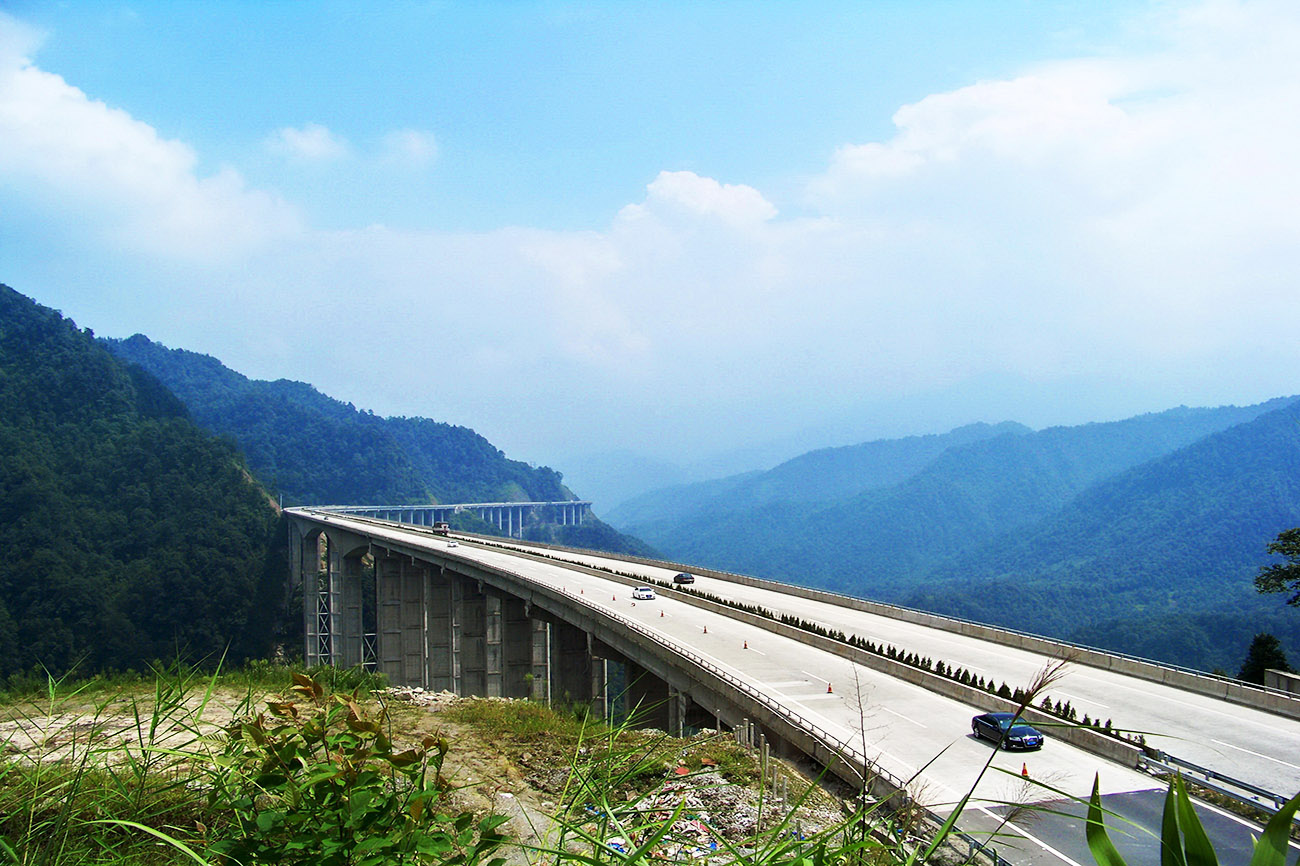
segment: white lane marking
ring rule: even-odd
[[[792,696],[790,699],[801,702],[821,700],[832,699],[837,699],[841,696],[831,693],[823,693],[804,696]]]
[[[1083,866],[1081,864],[1066,855],[1023,829],[1011,821],[1004,821],[984,807],[975,807],[980,811],[1034,843],[1044,850],[1050,853],[1071,866]]]
[[[762,656],[766,656],[767,654],[761,651],[751,648],[747,648],[748,651],[756,654]]]
[[[895,711],[885,706],[881,706],[880,709],[903,720],[918,726],[924,729],[928,727],[922,723]]]
[[[1260,753],[1229,743],[1215,739],[1211,739],[1211,742],[1249,754],[1261,758],[1278,763],[1290,768],[1300,770],[1300,766]]]
[[[1206,801],[1196,798],[1194,802],[1197,807],[1207,809],[1233,821],[1249,829],[1253,835],[1257,835],[1259,830],[1259,826],[1253,822],[1241,816],[1234,814]],[[1290,840],[1289,845],[1292,849],[1300,850],[1300,844],[1294,840]]]
[[[766,685],[771,688],[782,688],[805,685],[807,684],[808,680],[799,680],[797,681],[788,681],[768,683]]]
[[[824,678],[801,669],[800,673],[803,673],[809,677],[829,684],[830,681]]]
[[[1110,709],[1109,705],[1103,704],[1093,699],[1089,698],[1081,697],[1062,692],[1058,692],[1056,693],[1072,702],[1081,702],[1086,703],[1105,709]]]

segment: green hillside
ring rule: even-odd
[[[512,460],[471,429],[419,418],[384,418],[332,399],[301,382],[251,380],[208,356],[162,346],[138,334],[126,340],[106,340],[109,350],[155,375],[178,395],[199,424],[237,440],[255,474],[289,504],[402,504],[441,502],[554,501],[577,498],[563,486],[559,472]]]
[[[1091,486],[1062,508],[1020,532],[1010,533],[931,572],[922,590],[906,595],[904,601],[944,612],[1103,645],[1149,657],[1235,671],[1253,634],[1264,629],[1285,637],[1290,649],[1300,648],[1300,616],[1282,606],[1279,598],[1257,596],[1251,580],[1268,558],[1264,546],[1282,530],[1300,525],[1300,402],[1292,402],[1251,421],[1205,437],[1191,445]]]
[[[250,380],[207,355],[164,347],[139,334],[125,340],[103,341],[115,355],[147,371],[173,390],[199,424],[238,443],[254,475],[287,504],[405,504],[571,500],[579,498],[563,484],[560,472],[509,459],[486,439],[470,429],[422,418],[382,417],[331,398],[302,382]],[[653,548],[594,519],[581,526],[529,525],[524,535],[531,540],[644,556],[653,555]],[[496,534],[495,526],[458,515],[458,529]]]
[[[274,508],[233,447],[192,424],[182,404],[150,375],[121,363],[73,322],[0,285],[0,543],[7,554],[0,561],[0,675],[43,665],[56,674],[79,664],[83,671],[140,667],[154,659],[216,657],[229,647],[235,657],[267,653],[283,575],[280,568],[268,567],[267,553],[277,519]]]
[[[872,453],[886,458],[887,468],[864,471],[859,455],[838,448],[823,457],[853,456],[841,464],[842,474],[865,479],[858,494],[838,500],[770,499],[757,507],[735,506],[724,497],[716,497],[707,513],[678,515],[666,506],[659,522],[640,525],[619,524],[676,559],[877,596],[908,590],[942,561],[1059,509],[1093,483],[1265,412],[1276,403],[1244,408],[1176,409],[1119,421],[1027,432],[1021,427],[981,427],[986,436],[971,441],[971,427],[953,432],[967,438],[898,440],[899,448],[873,447]],[[904,477],[894,485],[868,488],[867,483],[887,477],[889,470]],[[813,477],[829,475],[830,468],[823,465]],[[744,482],[751,489],[760,483],[751,478]],[[834,490],[852,486],[843,479]],[[900,450],[910,459],[898,460]]]

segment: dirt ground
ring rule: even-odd
[[[221,687],[206,697],[196,694],[164,698],[156,725],[153,719],[156,703],[152,694],[95,699],[72,698],[50,704],[33,701],[0,708],[0,755],[11,760],[48,762],[78,760],[90,749],[95,760],[118,761],[145,756],[151,748],[217,750],[222,730],[236,718],[265,709],[265,700],[280,697]],[[544,855],[526,853],[529,847],[544,849],[557,844],[557,826],[553,819],[568,776],[569,764],[553,754],[511,753],[478,734],[472,726],[455,722],[446,711],[461,699],[450,693],[431,693],[416,689],[391,689],[375,694],[397,723],[398,739],[420,740],[426,733],[446,738],[450,744],[442,774],[451,784],[452,809],[507,815],[509,833],[525,846],[512,851],[512,863],[546,860]],[[646,815],[669,815],[680,807],[679,818],[672,830],[674,850],[695,847],[704,852],[724,839],[737,840],[751,836],[760,826],[771,827],[788,811],[777,795],[808,789],[808,782],[791,766],[781,766],[778,777],[785,780],[761,799],[755,786],[733,784],[717,772],[701,771],[682,776],[666,768],[662,783],[638,803]],[[842,820],[841,802],[814,786],[783,832],[808,836]],[[636,841],[613,837],[609,845],[632,844]]]

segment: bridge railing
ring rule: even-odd
[[[775,699],[756,685],[736,676],[686,647],[666,639],[663,634],[579,595],[539,583],[525,574],[494,564],[490,569],[523,585],[535,587],[563,598],[565,602],[585,609],[592,619],[613,624],[652,642],[662,652],[669,653],[722,682],[781,719],[786,724],[808,736],[831,756],[853,771],[853,782],[866,788],[874,779],[903,800],[896,805],[911,807],[933,833],[944,821],[925,805],[915,802],[908,792],[907,782],[872,761],[859,749]],[[995,866],[1010,866],[993,848],[961,831],[955,831],[953,835],[990,858]],[[367,517],[346,515],[346,519],[377,524],[382,528],[390,522]]]
[[[906,799],[897,805],[911,806],[934,833],[942,824],[944,820],[927,807],[913,800],[907,790],[908,783],[872,761],[859,749],[775,699],[756,685],[735,675],[682,645],[669,641],[659,632],[580,596],[561,591],[567,602],[573,602],[587,609],[594,618],[612,622],[653,642],[656,646],[717,678],[813,739],[845,766],[852,769],[855,783],[866,788],[872,779],[881,782],[894,793]],[[955,830],[953,835],[991,859],[995,866],[1011,866],[993,848],[964,832]],[[497,567],[517,580],[535,583],[524,575]]]

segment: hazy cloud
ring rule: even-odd
[[[438,153],[437,140],[433,133],[414,129],[404,129],[387,132],[383,137],[381,148],[382,158],[387,162],[417,168],[422,168],[434,162]]]
[[[1126,382],[1174,402],[1244,401],[1283,392],[1300,362],[1298,283],[1300,279],[1300,176],[1294,169],[1294,143],[1300,139],[1300,9],[1290,3],[1212,3],[1160,18],[1144,54],[1063,60],[926,97],[898,109],[886,140],[843,143],[793,203],[732,177],[668,170],[648,179],[644,194],[586,231],[410,232],[382,226],[313,230],[272,190],[250,189],[235,168],[202,175],[192,149],[30,64],[34,35],[0,21],[0,177],[55,221],[85,225],[137,253],[185,252],[201,262],[181,272],[157,272],[151,292],[202,293],[213,299],[193,330],[144,310],[138,329],[172,344],[212,352],[246,373],[307,379],[329,393],[382,411],[424,414],[478,427],[508,449],[528,440],[539,455],[581,431],[591,451],[622,444],[663,454],[708,448],[719,436],[774,438],[836,417],[869,421],[871,407],[905,394],[954,392],[964,383],[1011,376],[1051,391],[1057,381]],[[352,144],[319,124],[282,128],[269,141],[283,154],[320,165],[433,164],[439,151],[433,134],[408,128]]]
[[[153,128],[87,95],[57,75],[42,71],[15,49],[34,47],[29,34],[9,18],[0,23],[0,168],[11,195],[22,196],[57,220],[76,220],[100,239],[145,253],[213,260],[271,242],[298,231],[296,211],[271,193],[247,188],[238,172],[228,167],[205,177],[196,172],[196,155],[185,143],[161,138]]]
[[[348,156],[351,149],[346,141],[332,132],[326,127],[317,123],[309,123],[300,128],[285,127],[278,130],[267,139],[267,146],[273,152],[291,159],[311,163],[325,163],[337,161]]]

